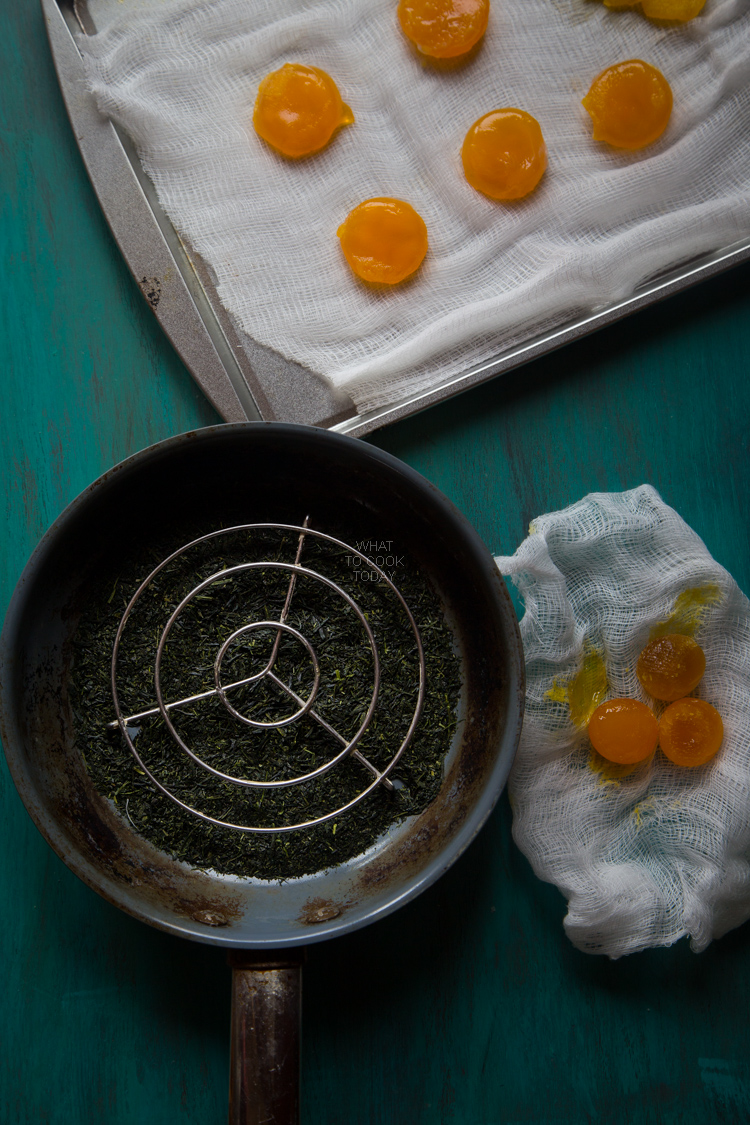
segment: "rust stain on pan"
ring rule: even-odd
[[[212,927],[226,926],[243,915],[239,897],[229,892],[223,893],[208,876],[196,869],[186,869],[131,832],[125,822],[106,800],[74,769],[67,771],[69,785],[62,809],[67,823],[75,826],[81,843],[86,845],[91,859],[99,869],[107,871],[113,879],[137,890],[138,898],[151,903],[157,903],[175,914]]]
[[[27,727],[34,750],[34,769],[41,781],[47,807],[37,805],[39,826],[49,840],[53,826],[65,826],[64,838],[56,845],[63,858],[75,865],[76,851],[112,882],[132,891],[133,907],[144,914],[155,905],[168,912],[212,927],[228,925],[243,914],[239,897],[228,888],[225,892],[209,875],[176,862],[135,833],[110,802],[97,793],[74,746],[74,721],[66,689],[69,667],[67,646],[56,650],[27,677]],[[109,902],[122,906],[101,882],[95,887]],[[84,881],[91,881],[79,870]]]
[[[81,878],[116,906],[166,929],[180,916],[212,931],[218,944],[233,937],[220,931],[241,916],[251,939],[256,888],[220,880],[179,863],[138,836],[118,809],[95,792],[75,743],[74,722],[66,696],[71,661],[66,650],[90,587],[80,567],[82,543],[86,544],[91,568],[112,566],[113,511],[119,528],[124,512],[137,511],[145,540],[162,522],[165,503],[178,527],[185,520],[216,518],[216,482],[247,468],[248,448],[260,459],[269,482],[279,480],[277,492],[264,492],[259,511],[255,492],[242,493],[217,515],[226,520],[248,504],[259,520],[273,503],[286,512],[289,450],[303,461],[305,486],[319,504],[328,497],[319,518],[369,528],[387,525],[388,538],[402,535],[413,563],[436,587],[457,641],[467,689],[460,736],[437,800],[384,848],[340,879],[322,877],[304,906],[278,887],[281,901],[313,935],[316,924],[360,925],[367,920],[368,901],[386,899],[392,887],[397,895],[430,865],[437,874],[457,856],[457,841],[463,848],[480,822],[475,811],[495,765],[508,713],[521,712],[515,699],[514,664],[521,662],[506,610],[495,612],[494,604],[508,599],[501,578],[451,514],[433,510],[434,487],[422,485],[414,498],[411,471],[375,451],[334,435],[319,436],[292,427],[270,425],[222,428],[179,436],[111,470],[91,486],[52,527],[19,587],[13,618],[16,644],[8,669],[11,724],[5,733],[11,769],[25,803],[50,843]],[[147,470],[154,498],[144,525],[141,482]],[[182,500],[186,471],[199,488],[191,492],[189,512]],[[401,496],[408,496],[383,509],[382,494]],[[264,905],[275,889],[263,889]]]
[[[330,921],[340,916],[346,909],[347,903],[337,903],[330,899],[324,899],[319,897],[310,899],[305,903],[298,917],[299,921],[304,924],[312,925]]]
[[[142,277],[138,283],[146,299],[153,311],[156,310],[160,302],[162,294],[162,286],[160,280],[154,277]]]
[[[210,909],[196,909],[190,915],[192,920],[204,925],[214,927],[222,927],[229,924],[230,918],[223,912]]]

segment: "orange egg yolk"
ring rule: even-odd
[[[380,197],[367,200],[352,210],[337,231],[345,257],[355,274],[367,282],[396,284],[412,274],[422,263],[428,247],[427,228],[421,216],[407,203],[399,199]]]
[[[315,67],[287,63],[278,70],[266,76],[260,84],[253,114],[253,123],[256,133],[274,148],[287,157],[299,158],[318,151],[327,145],[337,128],[353,123],[354,119],[351,109],[343,103],[335,82],[327,73]]]
[[[475,122],[466,134],[461,153],[465,176],[471,186],[494,200],[515,200],[527,195],[536,187],[545,171],[547,161],[545,144],[539,124],[532,116],[522,110],[514,108],[503,108],[489,112]]]
[[[622,149],[635,150],[646,146],[662,135],[668,123],[672,108],[672,94],[670,86],[659,70],[641,60],[630,60],[608,67],[594,80],[588,93],[582,103],[593,121],[593,138]]]
[[[647,705],[637,700],[620,698],[606,701],[595,710],[588,724],[588,733],[592,745],[598,753],[609,761],[619,764],[631,764],[639,762],[650,756],[656,748],[659,731],[658,722]]]
[[[648,693],[658,700],[671,702],[688,695],[699,683],[705,671],[705,656],[701,647],[688,635],[672,634],[656,638],[648,643],[640,654],[636,669],[639,680]]]
[[[699,14],[705,5],[705,0],[604,0],[605,6],[612,8],[636,7],[640,2],[644,16],[656,20],[685,22],[694,18]]]
[[[718,711],[706,701],[690,697],[673,702],[663,713],[659,723],[659,741],[661,749],[667,758],[677,765],[691,767],[702,765],[713,757],[720,748],[723,737],[723,723]]]
[[[466,53],[480,40],[486,31],[489,13],[489,0],[401,0],[398,7],[398,19],[404,34],[423,54],[436,58],[453,58]]]

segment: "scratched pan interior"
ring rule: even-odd
[[[209,428],[167,440],[114,467],[77,498],[46,533],[18,582],[0,640],[0,731],[14,781],[34,821],[57,853],[84,881],[117,906],[154,926],[195,940],[241,947],[291,946],[354,930],[392,911],[432,883],[464,850],[484,823],[505,783],[520,733],[523,702],[523,665],[516,616],[489,552],[466,521],[429,482],[391,456],[360,441],[313,428],[279,424],[249,423]],[[71,641],[96,575],[117,574],[123,552],[164,537],[165,530],[269,521],[300,524],[309,512],[312,526],[347,540],[390,539],[419,566],[437,591],[459,651],[463,683],[456,734],[448,750],[443,788],[427,810],[395,827],[365,854],[325,872],[281,882],[264,882],[193,869],[167,856],[135,833],[128,821],[94,790],[75,743],[74,720],[68,696]]]

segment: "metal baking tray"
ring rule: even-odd
[[[750,258],[750,239],[720,248],[649,279],[624,300],[581,314],[579,309],[552,330],[528,334],[491,359],[420,392],[368,413],[358,413],[352,400],[309,369],[244,336],[241,340],[216,292],[211,271],[169,221],[127,135],[99,111],[86,83],[80,39],[96,30],[83,0],[41,0],[54,61],[65,103],[88,174],[114,236],[146,301],[199,386],[225,421],[280,420],[320,426],[358,436],[415,413],[569,343]]]

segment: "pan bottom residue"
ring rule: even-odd
[[[165,853],[192,866],[234,875],[276,880],[305,875],[338,865],[366,851],[391,825],[426,808],[441,788],[444,758],[453,740],[461,681],[460,660],[438,596],[423,573],[404,556],[378,555],[413,617],[424,654],[424,698],[419,709],[419,644],[400,598],[367,561],[375,544],[348,546],[285,528],[254,528],[223,532],[194,544],[159,571],[133,604],[118,643],[115,681],[118,701],[135,755],[116,726],[111,677],[112,649],[125,608],[147,575],[186,541],[165,541],[129,558],[126,553],[89,591],[73,641],[69,687],[77,745],[96,790],[111,801],[133,829]],[[375,783],[373,770],[382,772],[405,741],[406,745],[389,775],[390,785]],[[168,720],[157,705],[157,677]],[[343,750],[356,736],[357,757]]]

